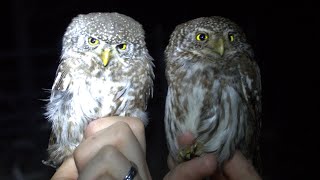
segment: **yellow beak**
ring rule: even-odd
[[[214,40],[212,44],[213,50],[213,51],[217,53],[221,56],[224,54],[224,42],[222,38],[221,38]]]
[[[101,58],[104,66],[107,66],[111,56],[111,50],[109,49],[104,49],[101,55]]]

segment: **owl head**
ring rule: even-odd
[[[130,64],[133,59],[138,59],[142,56],[149,56],[147,50],[145,42],[144,31],[140,23],[125,15],[113,12],[115,13],[97,13],[81,14],[73,18],[64,35],[63,39],[62,58],[67,58],[71,56],[75,57],[75,54],[80,56],[84,59],[88,58],[95,61],[99,66],[106,66],[117,63]],[[112,62],[112,59],[117,59],[117,61]]]
[[[189,21],[184,23],[177,26],[171,36],[169,43],[166,49],[166,55],[170,57],[175,56],[175,53],[186,52],[190,52],[193,54],[202,58],[208,57],[211,59],[221,59],[234,54],[238,52],[249,51],[250,47],[243,32],[239,26],[229,19],[223,17],[217,16],[213,16],[211,17],[202,17],[195,19]]]

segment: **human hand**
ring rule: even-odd
[[[206,154],[200,157],[194,158],[192,160],[188,161],[178,164],[174,161],[170,155],[168,157],[168,166],[170,170],[167,174],[164,179],[167,180],[178,180],[182,179],[195,180],[200,180],[209,178],[213,180],[261,180],[261,178],[255,170],[251,163],[244,157],[240,151],[236,151],[232,158],[224,164],[222,172],[218,167],[218,163],[216,157],[213,153]],[[193,138],[187,134],[178,138],[179,145],[187,145],[191,143]]]
[[[109,118],[104,118],[91,122],[86,129],[83,142],[78,146],[73,155],[73,157],[71,157],[64,162],[56,172],[52,178],[53,180],[62,179],[97,179],[101,178],[110,179],[123,179],[127,174],[131,166],[130,160],[136,165],[138,170],[138,174],[134,179],[151,179],[145,158],[146,147],[144,129],[144,125],[139,119],[126,117],[107,117]]]
[[[217,163],[217,159],[213,153],[207,154],[201,157],[195,158],[189,161],[176,165],[170,156],[170,154],[168,158],[168,165],[170,169],[169,173],[165,176],[164,180],[177,180],[182,179],[197,180],[201,180],[207,177],[210,177],[210,179],[215,180],[261,180],[261,178],[255,170],[249,161],[244,157],[240,151],[236,151],[233,157],[228,161],[227,161],[223,167],[223,173],[218,168]]]

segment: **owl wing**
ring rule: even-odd
[[[248,108],[249,114],[248,121],[248,125],[246,136],[246,143],[245,143],[248,147],[248,152],[244,152],[245,154],[247,153],[247,157],[251,158],[252,156],[254,165],[259,169],[260,163],[259,147],[259,143],[261,127],[261,82],[260,71],[258,66],[256,62],[250,57],[245,55],[240,57],[240,66],[238,66],[238,70],[240,77],[241,81],[240,81],[242,89],[242,93],[246,102]]]
[[[251,58],[247,56],[243,56],[241,57],[240,58],[240,66],[238,66],[238,72],[240,76],[242,90],[244,97],[248,103],[250,110],[253,114],[255,118],[256,117],[260,116],[261,112],[261,82],[260,71],[258,66],[256,62]]]
[[[65,110],[63,114],[61,110],[67,103],[69,103],[65,101],[69,99],[71,93],[67,91],[69,87],[72,82],[70,71],[71,71],[70,65],[65,62],[67,61],[62,60],[59,65],[56,72],[56,76],[52,87],[50,101],[47,105],[47,108],[46,106],[47,111],[45,114],[49,120],[49,121],[54,122],[59,119],[59,120],[63,120],[66,116],[68,114]],[[60,128],[55,128],[57,129],[55,132],[52,128],[48,145],[49,158],[45,161],[43,161],[43,163],[50,166],[55,167],[59,166],[59,162],[57,165],[57,159],[58,155],[61,156],[58,151],[60,145],[58,144],[57,143],[57,132],[59,135]]]
[[[53,121],[59,117],[55,117],[59,114],[59,109],[61,106],[61,102],[65,102],[66,99],[69,99],[71,93],[67,91],[69,87],[72,82],[72,77],[70,73],[71,69],[69,65],[64,61],[61,61],[57,69],[55,78],[51,91],[50,101],[48,102],[47,107],[46,106],[47,111],[45,114],[49,120],[49,121]]]
[[[57,72],[56,70],[56,75],[55,80],[52,87],[52,91],[66,91],[68,88],[71,82],[71,78],[70,71],[71,69],[67,63],[63,60],[62,60],[58,67]]]

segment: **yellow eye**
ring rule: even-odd
[[[199,33],[198,35],[197,33],[196,40],[199,41],[204,41],[208,39],[208,35],[203,33]]]
[[[95,38],[91,37],[88,38],[88,43],[93,46],[95,46],[99,44],[99,40]]]
[[[233,42],[234,40],[234,35],[231,33],[228,34],[228,35],[230,42]]]
[[[121,44],[117,45],[117,48],[121,50],[126,50],[127,48],[127,44],[123,43],[125,44]]]

